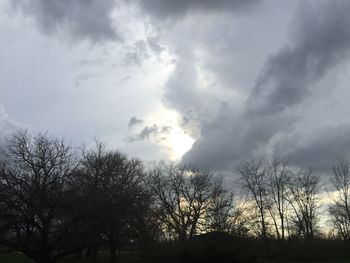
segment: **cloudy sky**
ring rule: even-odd
[[[103,140],[111,147],[146,160],[176,160],[220,171],[230,171],[238,162],[249,159],[283,157],[295,166],[311,166],[323,170],[329,169],[338,157],[350,158],[350,31],[350,1],[343,0],[176,0],[0,0],[0,137],[3,138],[18,128],[24,127],[36,132],[48,132],[76,144],[92,145],[96,138]]]

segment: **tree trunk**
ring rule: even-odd
[[[82,250],[83,249],[79,248],[76,254],[77,255],[75,255],[77,260],[82,260],[83,258],[82,254]]]
[[[38,263],[55,263],[55,261],[50,259],[36,259],[35,262]]]
[[[282,239],[284,242],[285,238],[285,232],[284,217],[283,216],[279,217],[281,218],[281,231]]]
[[[84,260],[88,260],[91,256],[92,248],[93,247],[89,246],[86,251],[84,258]]]
[[[109,241],[110,249],[110,263],[116,263],[116,243],[115,241],[111,241],[110,243]]]
[[[97,262],[98,253],[99,249],[99,245],[94,245],[92,251],[92,262]]]
[[[262,225],[262,239],[265,240],[267,239],[267,233],[266,229],[265,218],[263,208],[260,208],[261,223]]]

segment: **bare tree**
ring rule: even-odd
[[[349,163],[348,161],[341,159],[333,166],[333,176],[331,180],[332,184],[336,191],[336,195],[333,204],[330,205],[329,209],[329,213],[331,217],[331,221],[335,229],[338,233],[343,239],[350,239],[350,192],[350,184]]]
[[[336,204],[331,204],[328,210],[328,211],[330,215],[330,222],[332,223],[335,236],[342,239],[346,240],[350,240],[350,223],[346,211],[343,206],[338,203],[334,203]]]
[[[247,205],[248,202],[244,196],[234,196],[233,201],[233,205],[232,203],[231,208],[232,210],[230,214],[229,227],[230,227],[229,232],[232,236],[239,238],[248,238],[251,231],[251,227],[256,221],[256,214],[254,213],[250,213],[252,212],[249,205]]]
[[[259,216],[258,225],[260,234],[263,239],[267,239],[267,204],[268,206],[267,199],[266,176],[267,177],[266,168],[262,160],[258,161],[259,162],[251,161],[242,163],[237,169],[240,176],[241,186],[242,184],[243,189],[248,196],[253,201],[254,205],[258,212]]]
[[[288,201],[292,208],[293,214],[291,218],[295,233],[298,236],[302,236],[306,239],[313,239],[317,233],[318,215],[318,194],[321,188],[320,181],[320,177],[310,168],[308,169],[301,169],[293,173],[291,180],[289,184],[288,195],[287,194]]]
[[[172,165],[161,165],[152,170],[150,174],[150,185],[155,198],[153,210],[155,215],[168,234],[175,237],[181,241],[185,241],[197,234],[208,230],[208,227],[212,229],[218,229],[225,228],[228,212],[227,208],[231,201],[229,197],[225,197],[227,192],[222,188],[222,181],[213,181],[212,174],[204,170],[184,167],[170,164]]]
[[[239,212],[234,205],[234,197],[233,193],[228,190],[229,189],[224,188],[223,179],[221,176],[213,181],[210,200],[210,204],[206,212],[207,227],[207,231],[229,232],[233,228]]]
[[[82,216],[75,205],[75,194],[71,186],[77,167],[77,157],[72,148],[62,141],[43,134],[32,136],[26,131],[20,131],[12,136],[2,149],[0,161],[0,230],[3,234],[1,238],[0,243],[21,252],[38,263],[52,263],[69,254],[74,252],[76,246],[75,233],[79,232],[79,222]]]
[[[285,161],[274,160],[267,165],[266,169],[267,177],[266,188],[268,199],[268,208],[273,222],[275,227],[275,231],[278,239],[284,240],[286,235],[286,224],[288,208],[287,193],[288,186],[290,182],[290,172],[287,166],[287,162]]]

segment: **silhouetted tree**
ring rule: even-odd
[[[131,225],[138,210],[143,211],[140,206],[144,203],[146,197],[145,190],[143,186],[145,172],[142,162],[136,159],[130,159],[125,155],[119,152],[107,152],[101,143],[97,143],[96,149],[84,153],[84,157],[82,161],[82,170],[80,182],[82,188],[85,195],[84,199],[87,201],[87,208],[96,225],[100,226],[100,235],[104,236],[110,248],[111,262],[116,262],[116,249],[121,245],[121,241],[130,238]]]
[[[228,205],[231,205],[231,198],[223,188],[222,181],[214,181],[212,174],[204,170],[185,167],[177,165],[160,165],[151,171],[150,176],[150,183],[152,192],[154,196],[153,210],[155,215],[160,223],[169,234],[182,241],[186,241],[195,235],[203,232],[209,229],[218,229],[226,227],[229,211]]]
[[[79,222],[82,217],[79,208],[75,206],[75,193],[71,186],[78,165],[77,156],[73,150],[61,140],[42,134],[33,136],[26,131],[20,131],[12,136],[2,148],[0,160],[0,228],[1,236],[0,243],[23,253],[39,263],[51,263],[75,251],[76,246],[75,233],[79,231]]]
[[[317,232],[318,216],[318,194],[321,188],[320,181],[320,177],[310,168],[308,169],[301,169],[293,173],[290,181],[288,190],[287,199],[292,209],[293,213],[291,218],[295,232],[298,236],[303,236],[304,238],[309,240],[314,238]]]
[[[330,205],[329,209],[329,213],[331,217],[331,221],[334,227],[338,234],[344,239],[350,239],[350,185],[349,162],[340,158],[337,163],[337,164],[333,166],[333,176],[331,180],[332,184],[335,189],[335,196],[333,204]]]
[[[240,165],[237,169],[240,176],[241,185],[244,191],[247,195],[253,202],[258,212],[259,218],[258,222],[259,230],[262,239],[267,239],[267,204],[268,206],[267,196],[266,176],[267,176],[266,168],[262,160],[258,161],[259,162],[253,161],[245,162]]]
[[[212,187],[210,199],[210,204],[207,209],[206,213],[206,217],[207,223],[206,231],[229,232],[233,227],[238,211],[234,208],[234,198],[233,193],[228,190],[229,189],[224,188],[223,180],[221,177],[215,179],[212,183]]]
[[[268,200],[268,207],[273,223],[275,227],[275,231],[278,239],[285,240],[286,231],[287,227],[286,226],[288,208],[287,193],[288,186],[290,182],[290,172],[287,166],[287,162],[285,161],[274,160],[266,165],[266,188]]]

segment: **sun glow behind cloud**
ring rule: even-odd
[[[176,111],[167,109],[163,105],[159,104],[153,111],[149,113],[145,120],[145,124],[149,126],[155,122],[159,127],[169,127],[169,131],[166,133],[159,136],[156,134],[155,138],[149,138],[149,143],[158,145],[164,149],[166,154],[166,158],[172,161],[180,161],[182,156],[191,149],[195,139],[190,136],[179,124],[179,120],[180,116]]]
[[[184,132],[181,128],[177,127],[175,127],[170,133],[168,137],[167,142],[168,143],[171,150],[170,159],[174,161],[180,160],[183,155],[192,148],[192,146],[195,141],[194,139]]]

